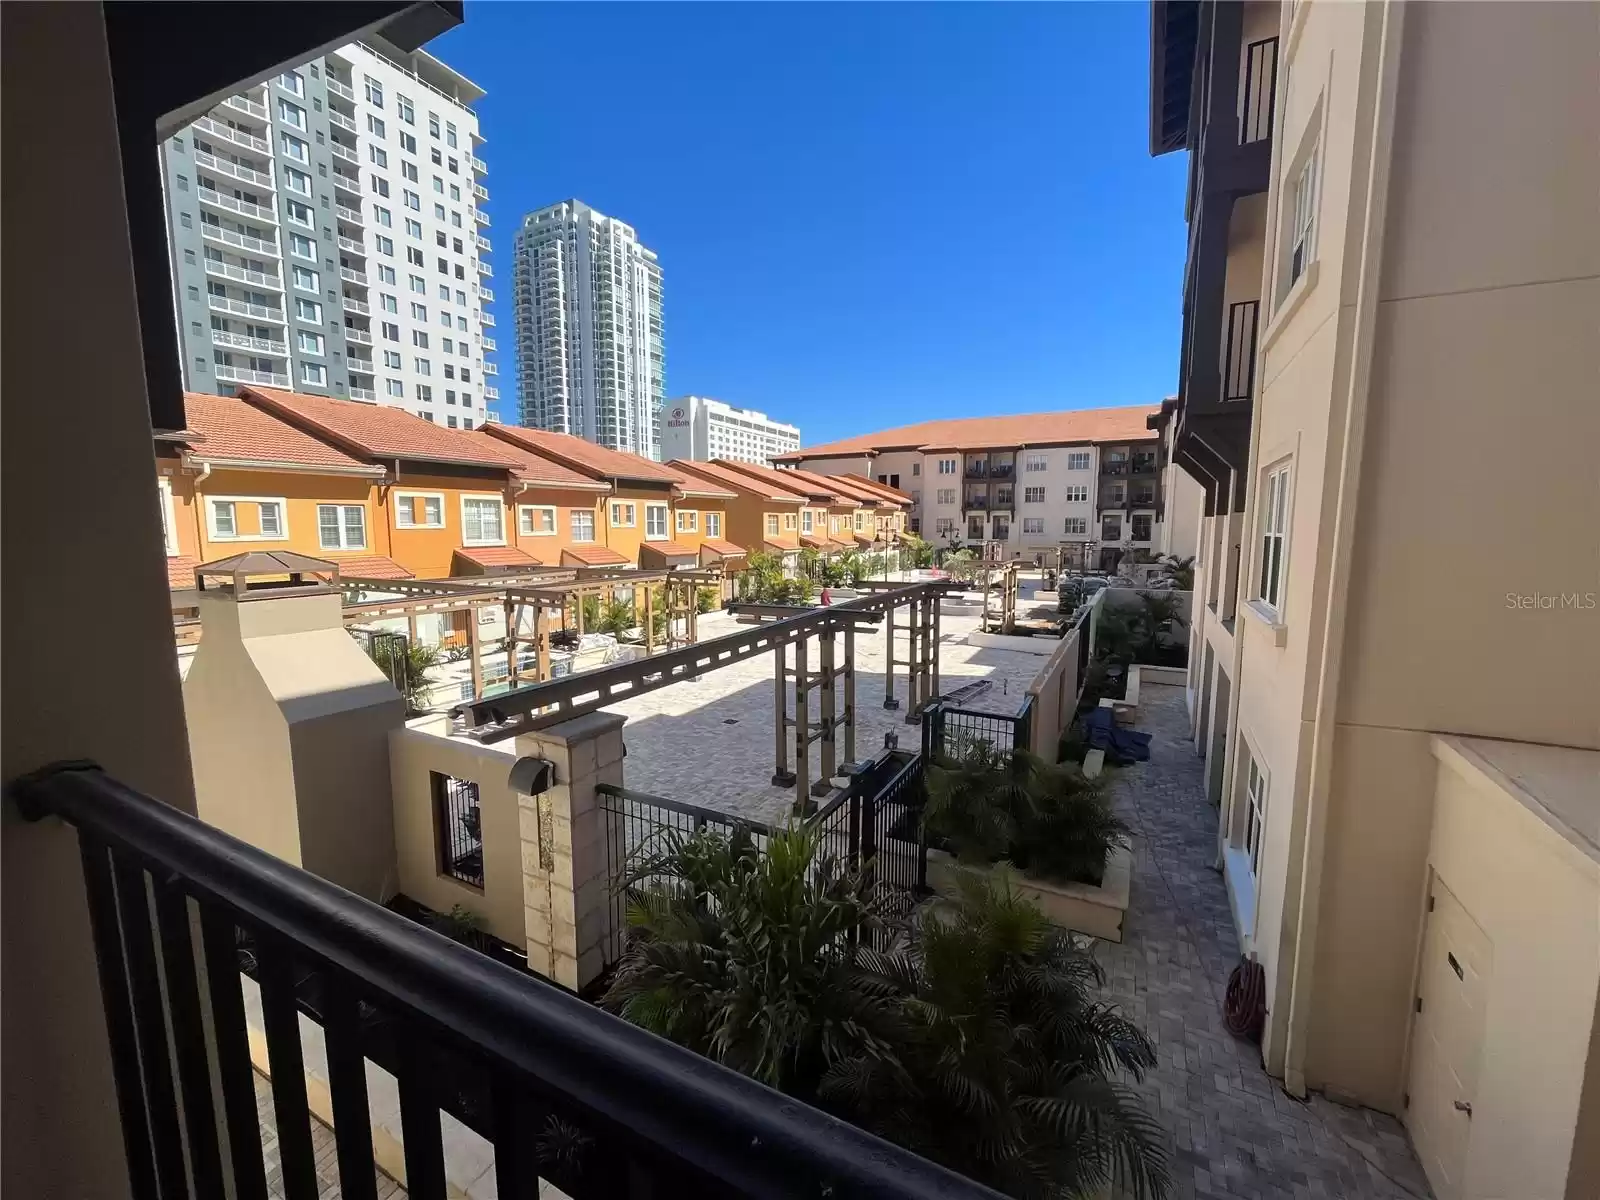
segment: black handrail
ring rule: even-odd
[[[156,1194],[149,1142],[165,1188],[176,1191],[174,1084],[191,1112],[210,1082],[192,1059],[205,1034],[200,1024],[175,1025],[178,1072],[175,1080],[162,1047],[129,1048],[163,1023],[152,952],[167,964],[167,988],[195,977],[172,959],[189,955],[188,900],[198,905],[218,1047],[232,1047],[234,1058],[218,1062],[232,1138],[249,1132],[240,1115],[242,1024],[237,968],[218,955],[220,936],[242,928],[255,939],[276,1098],[294,1106],[277,1114],[281,1129],[307,1120],[292,991],[293,964],[324,973],[329,1001],[325,1030],[335,1106],[346,1113],[366,1107],[359,1048],[346,1039],[357,1000],[376,1005],[404,1024],[399,1080],[407,1165],[413,1195],[444,1194],[437,1100],[424,1067],[429,1052],[454,1054],[486,1075],[494,1101],[496,1163],[501,1195],[530,1195],[536,1172],[530,1147],[541,1131],[516,1118],[537,1110],[575,1121],[594,1144],[594,1176],[560,1184],[574,1196],[680,1195],[993,1196],[986,1188],[619,1019],[555,987],[516,971],[119,783],[91,764],[69,762],[18,780],[8,789],[25,817],[63,819],[79,830],[129,1156],[137,1194]],[[346,1195],[371,1190],[369,1131],[364,1122],[340,1120],[334,1135],[365,1149],[366,1187],[344,1173]],[[189,1123],[192,1167],[217,1149],[215,1121]],[[260,1144],[229,1149],[237,1181],[259,1176]],[[164,936],[151,947],[144,871],[148,869]],[[302,1170],[305,1147],[284,1142],[285,1169]],[[341,1164],[360,1162],[362,1154],[340,1153]]]

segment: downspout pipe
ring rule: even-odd
[[[1291,1095],[1304,1096],[1308,1087],[1305,1073],[1315,978],[1316,950],[1333,760],[1337,737],[1337,711],[1347,624],[1349,582],[1355,535],[1384,240],[1406,5],[1400,0],[1382,6],[1377,53],[1377,74],[1362,215],[1362,235],[1339,470],[1329,582],[1314,708],[1304,847],[1292,957],[1285,1046],[1284,1083]]]

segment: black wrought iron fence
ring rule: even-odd
[[[1019,712],[1011,715],[958,708],[936,702],[923,711],[923,749],[926,758],[961,757],[974,744],[981,742],[1001,752],[1030,748],[1033,696],[1027,696]]]
[[[382,671],[402,696],[408,695],[406,684],[406,676],[408,657],[408,639],[406,634],[395,631],[381,630],[351,629],[350,632],[368,656]]]

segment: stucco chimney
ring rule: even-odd
[[[395,858],[388,736],[404,722],[404,703],[392,684],[343,628],[337,564],[288,552],[243,554],[200,566],[196,573],[202,633],[183,688],[199,816],[217,827],[361,895],[380,902],[394,893]]]

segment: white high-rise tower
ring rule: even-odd
[[[642,245],[632,227],[573,199],[527,214],[515,237],[513,280],[519,367],[519,416],[525,426],[576,435],[603,446],[659,460],[658,425],[665,387],[662,323],[662,273],[655,253]]]

